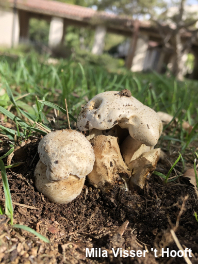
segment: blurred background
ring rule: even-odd
[[[44,0],[0,0],[0,53],[16,56],[24,53],[35,52],[41,54],[47,54],[49,63],[56,63],[59,58],[72,58],[81,62],[86,61],[92,64],[106,65],[110,68],[125,67],[134,72],[146,72],[155,71],[161,74],[170,73],[180,80],[186,77],[194,79],[198,79],[198,2],[194,0],[165,1],[157,0],[151,0],[147,1],[141,0],[62,0],[58,1]]]

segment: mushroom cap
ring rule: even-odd
[[[47,179],[52,180],[60,180],[67,179],[69,175],[73,175],[82,178],[84,177],[92,171],[95,159],[94,151],[90,143],[82,133],[72,130],[68,129],[66,130],[59,130],[48,134],[39,142],[38,150],[41,162],[47,166],[46,173]]]
[[[57,203],[64,204],[66,204],[70,202],[76,198],[81,192],[84,185],[85,177],[83,178],[79,178],[75,176],[71,175],[70,176],[70,177],[64,180],[56,181],[51,181],[46,178],[46,174],[47,166],[41,162],[41,160],[38,161],[34,174],[35,176],[35,185],[38,191],[42,193],[47,197],[48,197],[50,201]]]
[[[137,140],[146,145],[151,146],[156,145],[160,135],[162,131],[162,123],[160,118],[154,110],[144,105],[134,97],[127,95],[123,95],[117,91],[107,91],[109,92],[104,92],[97,95],[85,105],[78,117],[77,123],[78,128],[82,131],[90,130],[94,128],[100,130],[104,130],[112,128],[114,125],[118,124],[122,128],[127,128],[131,137]]]

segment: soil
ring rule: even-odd
[[[153,174],[146,183],[144,190],[137,189],[133,194],[117,185],[105,191],[95,188],[86,182],[82,192],[74,201],[66,205],[53,204],[34,188],[34,170],[39,158],[37,151],[39,140],[35,138],[30,140],[16,150],[11,162],[24,162],[21,166],[7,170],[7,174],[14,208],[14,223],[28,226],[50,239],[50,244],[46,243],[27,231],[12,228],[6,215],[0,215],[0,263],[22,263],[26,264],[37,263],[131,263],[151,264],[156,263],[187,263],[183,257],[173,257],[175,253],[179,251],[178,247],[192,249],[191,257],[187,255],[192,263],[198,263],[198,224],[193,213],[198,211],[198,203],[195,191],[188,178],[182,176],[169,183],[165,184],[163,179]],[[157,170],[166,174],[170,168],[170,163],[165,160],[160,160],[157,166]],[[125,250],[134,250],[136,256],[132,257],[114,256],[113,251],[117,251],[120,247],[119,253]],[[94,248],[98,255],[94,257],[86,256],[86,248]],[[0,180],[0,205],[4,208],[4,198],[2,182]],[[174,161],[179,155],[170,150],[167,154],[170,162]],[[182,171],[182,163],[179,162],[172,176]],[[162,248],[171,252],[172,256],[162,255]],[[1,148],[1,155],[6,152],[6,143]],[[192,168],[192,159],[189,157],[189,164]],[[99,253],[100,248],[104,254],[102,258]],[[143,251],[146,256],[140,256]],[[157,250],[155,255],[153,249]]]

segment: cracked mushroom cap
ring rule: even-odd
[[[95,159],[94,151],[90,143],[83,134],[73,130],[68,129],[66,130],[59,130],[48,134],[39,142],[38,150],[41,162],[46,165],[46,176],[48,180],[53,180],[55,181],[67,179],[71,175],[76,176],[79,178],[83,178],[92,171]]]
[[[97,95],[91,100],[87,103],[81,112],[78,117],[77,124],[78,128],[82,131],[91,130],[94,128],[99,130],[103,130],[110,129],[117,124],[122,128],[127,128],[131,137],[135,139],[148,146],[152,146],[156,145],[162,131],[162,123],[159,117],[155,111],[148,107],[144,105],[139,101],[135,98],[130,95],[130,93],[126,93],[115,91],[110,91],[108,92],[104,92]]]

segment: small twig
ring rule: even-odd
[[[8,166],[11,165],[12,158],[14,157],[14,150],[9,156],[8,154],[7,160],[7,164]]]
[[[13,204],[19,206],[24,207],[35,210],[40,210],[40,209],[32,206],[24,205],[26,204],[21,204],[16,202],[12,202]],[[1,201],[5,201],[5,199],[3,198],[0,199]]]
[[[7,138],[9,138],[7,135],[1,134],[0,135],[1,136]]]
[[[173,238],[176,244],[180,251],[181,250],[183,253],[183,257],[187,264],[192,264],[192,263],[188,257],[188,256],[185,255],[185,252],[182,247],[173,229],[170,230],[170,231]]]
[[[121,235],[121,237],[124,233],[129,223],[128,219],[127,221],[126,221],[118,228],[117,233]]]
[[[39,128],[45,132],[50,133],[52,131],[42,126],[42,124],[35,122],[34,122]]]
[[[42,124],[35,122],[30,119],[28,121],[32,124],[36,124],[37,128],[38,128],[47,133],[50,133],[52,131],[44,127],[43,126]]]
[[[175,232],[179,226],[179,224],[180,218],[183,213],[185,209],[185,204],[188,198],[188,195],[186,195],[183,200],[183,201],[180,212],[179,213],[177,217],[175,228]]]
[[[17,98],[16,101],[21,99],[31,94],[29,93],[22,95]]]
[[[67,101],[65,97],[65,104],[67,116],[68,124],[69,129],[71,129],[70,124],[69,116],[68,112]]]

